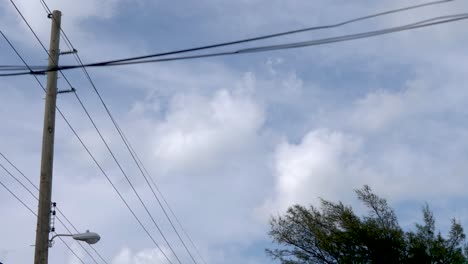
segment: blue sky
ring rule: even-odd
[[[272,263],[263,250],[271,244],[267,235],[269,217],[282,212],[293,203],[318,204],[318,197],[346,202],[360,209],[352,191],[367,183],[395,207],[402,225],[409,228],[421,218],[420,209],[427,201],[435,212],[439,226],[444,232],[453,216],[468,227],[466,160],[468,156],[467,63],[465,21],[451,24],[350,42],[317,47],[197,60],[94,69],[88,69],[102,96],[208,263]],[[63,11],[62,26],[85,62],[140,55],[232,40],[303,27],[332,23],[424,1],[275,1],[255,0],[227,1],[222,0],[182,1],[113,0],[49,1],[49,8]],[[57,118],[53,199],[81,231],[88,229],[101,233],[102,240],[95,246],[110,264],[162,263],[160,254],[132,217],[63,121]],[[31,76],[1,78],[0,113],[4,126],[0,131],[0,151],[13,161],[33,182],[38,183],[44,94]],[[95,94],[81,71],[67,71],[66,74],[89,110],[128,175],[148,205],[184,264],[190,261],[156,203]],[[0,260],[5,264],[32,262],[36,219],[5,191],[1,190]],[[159,243],[163,242],[73,96],[59,95],[58,105]],[[436,16],[466,12],[468,3],[459,0],[448,3],[384,17],[332,30],[309,33],[261,42],[265,44],[304,40],[396,26]],[[0,27],[31,65],[44,65],[47,57],[9,2],[0,3]],[[48,46],[50,23],[38,0],[23,0],[16,2],[43,42]],[[60,242],[50,250],[50,263],[79,263]],[[34,209],[35,201],[5,173],[1,171],[0,178]],[[22,64],[4,40],[0,41],[1,64]],[[93,263],[75,242],[68,241],[86,263]],[[71,57],[61,56],[61,64],[74,64]],[[61,77],[58,88],[66,89],[67,85]]]

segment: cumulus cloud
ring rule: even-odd
[[[284,142],[277,147],[276,151],[274,168],[275,180],[275,187],[273,196],[265,204],[263,210],[269,214],[283,211],[293,204],[299,203],[301,204],[316,203],[318,196],[330,198],[343,197],[340,193],[359,182],[360,180],[354,172],[357,161],[355,155],[358,151],[360,147],[360,140],[352,136],[340,132],[323,129],[319,129],[306,134],[299,144]]]
[[[226,90],[220,90],[211,97],[181,94],[174,97],[168,111],[165,120],[155,126],[152,144],[154,157],[167,169],[174,169],[179,166],[183,166],[188,171],[195,167],[213,165],[219,161],[218,157],[230,152],[236,152],[243,149],[243,146],[253,143],[264,121],[264,115],[262,109],[253,101],[247,97],[236,95]]]
[[[373,90],[324,114],[329,118],[314,119],[317,128],[306,132],[298,142],[290,139],[278,145],[275,150],[274,175],[275,184],[274,191],[261,208],[261,212],[268,214],[283,210],[294,203],[315,204],[320,196],[326,199],[346,199],[352,196],[352,189],[357,188],[364,184],[370,184],[377,192],[392,198],[394,202],[410,199],[421,201],[435,201],[462,194],[465,180],[462,176],[467,170],[462,164],[464,148],[468,145],[468,139],[464,132],[467,128],[462,120],[466,113],[465,103],[467,96],[466,90],[460,84],[465,82],[465,74],[455,71],[446,74],[438,67],[424,67],[401,87],[394,90]]]

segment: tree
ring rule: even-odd
[[[449,264],[468,263],[468,259],[466,253],[465,236],[462,226],[453,219],[448,238],[443,237],[440,232],[436,234],[435,229],[435,220],[427,204],[423,209],[423,224],[416,224],[415,231],[404,232],[398,222],[394,210],[388,205],[386,200],[375,195],[369,186],[365,186],[361,189],[356,191],[357,197],[369,210],[367,215],[363,217],[358,217],[350,206],[345,206],[342,202],[335,203],[321,199],[321,205],[320,210],[312,206],[306,207],[299,205],[295,205],[289,208],[283,216],[273,217],[270,222],[271,228],[269,234],[279,248],[266,250],[270,256],[284,264],[337,263],[431,263],[445,263]]]

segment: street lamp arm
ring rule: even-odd
[[[54,238],[58,237],[67,236],[74,236],[71,234],[57,234],[53,235],[49,241],[49,247],[51,248],[53,246],[53,242]]]
[[[72,238],[73,234],[55,234],[55,235],[51,237],[50,242],[52,242],[54,238],[64,236],[71,236]]]

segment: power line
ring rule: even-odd
[[[13,0],[10,0],[11,3],[15,9],[29,29],[39,43],[43,49],[56,65],[58,65],[49,53],[47,49],[40,39],[27,20],[17,6]],[[71,88],[73,88],[69,80],[68,79],[60,69],[59,71],[60,73],[64,79],[70,87]],[[27,67],[30,72],[32,72],[32,68],[28,66],[29,67]]]
[[[455,1],[453,0],[442,0],[401,8],[360,17],[334,24],[312,27],[278,33],[251,38],[228,42],[192,48],[160,53],[114,60],[93,63],[82,65],[85,67],[96,67],[113,65],[117,65],[136,64],[134,63],[123,63],[132,61],[178,54],[214,48],[261,40],[281,36],[303,32],[324,29],[328,29],[338,27],[352,23],[394,13],[396,13],[427,6],[445,3]],[[176,57],[167,59],[142,61],[145,62],[157,62],[178,60],[193,59],[198,58],[231,55],[242,53],[246,53],[240,51],[228,52],[223,52],[190,56]],[[50,69],[48,70],[71,69],[82,67],[81,65],[70,65],[68,66],[62,66],[55,69]],[[2,76],[12,76],[18,74],[3,74]],[[35,74],[40,73],[44,71],[36,71]],[[140,63],[139,61],[135,63]]]
[[[0,151],[0,156],[2,156],[9,164],[11,166],[25,179],[29,182],[30,185],[38,191],[39,191],[39,189],[18,167],[14,164],[1,152]],[[79,232],[78,230],[73,224],[59,208],[57,208],[57,210],[74,230],[78,233]],[[96,250],[95,248],[90,245],[90,246],[101,259],[106,263],[108,263],[102,257]]]
[[[33,187],[39,192],[39,188],[12,162],[0,151],[0,156],[1,156],[25,179],[29,182],[29,184]],[[191,242],[194,247],[198,252],[198,250],[191,240],[191,239],[185,231],[179,221],[175,215],[164,197],[154,182],[152,178],[150,178],[155,186],[156,190],[160,193],[162,198],[177,221],[184,232]],[[37,199],[33,193],[20,181],[15,177],[0,163],[0,167],[2,168],[30,193],[33,197]],[[78,229],[75,226],[58,207],[57,210],[65,220],[75,231],[75,232],[79,233]],[[89,245],[89,246],[104,263],[108,263],[102,256],[93,246]],[[205,264],[206,263],[201,255],[199,255]],[[148,175],[148,172],[144,166],[146,172]],[[64,226],[64,223],[58,219]],[[142,164],[140,160],[141,165],[143,166],[143,162]],[[139,160],[138,155],[137,158]]]
[[[122,168],[118,162],[102,136],[99,130],[97,130],[101,138],[110,152],[117,164],[119,168],[123,173],[133,190],[136,195],[151,218],[153,222],[157,228],[159,232],[176,258],[180,264],[181,263],[177,255],[174,251],[162,232],[162,231],[157,224],[136,190],[131,183],[129,179],[122,169]],[[37,35],[27,21],[18,8],[15,4],[13,0],[9,0],[13,5],[22,18],[43,48],[46,53],[50,56],[50,55],[45,47],[37,36]],[[88,112],[85,106],[83,105],[76,92],[74,94],[80,103],[83,109],[92,122],[94,127],[97,128],[94,122]],[[159,246],[160,245],[156,245],[169,262],[171,262],[169,259]],[[69,85],[73,89],[72,85],[70,83],[62,72],[60,72]],[[42,1],[44,7],[49,10],[46,3]],[[26,65],[30,70],[32,69]],[[57,110],[60,111],[57,106]],[[75,133],[76,137],[78,135]],[[25,63],[24,61],[23,59],[23,63]],[[67,120],[65,120],[68,124]],[[118,189],[113,188],[116,190]],[[71,130],[74,131],[74,129]]]
[[[18,51],[11,42],[1,30],[0,33],[9,45],[14,51],[16,54],[27,67],[28,65],[24,59]],[[39,191],[39,188],[26,177],[3,153],[0,153],[3,158],[14,168],[38,191]],[[12,174],[2,165],[0,164],[1,167],[12,177],[24,188],[35,198],[37,199],[37,197],[20,181]],[[96,264],[97,262],[91,254],[80,244],[80,245],[83,249],[90,257]],[[34,77],[43,90],[44,91],[46,91],[45,87],[42,84],[37,77],[38,76],[34,76]],[[70,234],[72,233],[70,231],[63,222],[59,219],[58,218],[59,221]],[[71,223],[65,215],[59,210],[59,211],[67,220],[74,228],[77,233],[78,231]],[[92,247],[91,248],[105,261],[103,262],[107,263],[101,256],[97,251],[97,250]],[[60,111],[57,106],[57,109],[60,113]],[[41,195],[40,191],[38,195]],[[63,115],[61,116],[65,119]]]
[[[65,242],[62,237],[59,236],[58,238],[62,241],[65,245],[74,255],[74,256],[80,260],[80,262],[84,264],[84,262],[80,256],[78,256],[78,254],[74,251],[73,251],[71,247],[66,243]]]
[[[335,37],[306,41],[275,45],[262,46],[231,51],[205,54],[185,56],[156,59],[133,61],[129,61],[112,64],[105,64],[105,62],[93,63],[84,65],[84,67],[97,67],[151,63],[174,61],[186,60],[202,58],[215,57],[233,55],[245,54],[288,49],[321,45],[367,38],[393,33],[412,30],[414,29],[427,27],[464,20],[468,19],[468,13],[461,13],[459,14],[436,17],[401,26],[366,32]],[[70,65],[66,66],[62,66],[56,69],[51,69],[40,71],[15,73],[11,74],[0,74],[0,76],[8,76],[34,74],[42,74],[49,71],[73,69],[83,67],[78,65]]]
[[[36,200],[38,201],[39,200],[37,196],[15,176],[7,169],[0,162],[0,167],[18,183]],[[4,154],[0,152],[0,155],[14,168],[39,192],[39,196],[42,195],[38,188],[35,184],[31,182],[29,178],[25,176],[23,172],[18,169]],[[72,227],[75,231],[77,233],[79,233],[78,229],[74,226],[71,222],[59,208],[57,208],[57,210],[61,215]],[[57,219],[61,224],[67,231],[69,234],[73,234],[70,230],[60,218],[61,217],[57,217]],[[86,249],[83,245],[79,243],[81,247],[96,264],[98,264],[96,260]],[[97,251],[95,248],[90,245],[88,246],[93,249],[100,258],[107,264],[107,263]]]
[[[413,9],[455,1],[453,0],[443,0],[441,1],[435,1],[392,10],[387,11],[356,18],[333,24],[321,26],[310,27],[294,30],[271,34],[250,38],[243,39],[235,41],[221,43],[203,46],[198,47],[167,52],[155,54],[140,56],[126,59],[122,59],[107,61],[103,63],[107,64],[111,64],[128,61],[145,59],[162,56],[173,55],[190,52],[203,50],[221,47],[228,46],[250,42],[267,39],[310,31],[314,31],[318,30],[335,28],[360,21],[367,20],[373,18],[390,14],[395,13],[406,11]]]
[[[45,11],[49,13],[52,13],[50,9],[48,7],[46,3],[42,0],[40,0],[40,2]]]
[[[112,181],[102,167],[77,133],[75,129],[73,128],[68,120],[59,108],[57,106],[57,110],[70,129],[89,155],[116,192],[120,198],[137,221],[151,240],[160,251],[170,264],[173,264],[149,232],[135,213],[122,195],[118,190]],[[16,49],[13,45],[3,33],[4,32],[0,31],[1,34],[9,44],[25,65],[26,67],[30,67],[29,66]],[[38,83],[44,91],[46,90],[35,74],[34,77]]]
[[[288,35],[311,31],[334,28],[361,21],[371,19],[377,17],[400,12],[406,11],[423,7],[445,3],[455,1],[453,0],[443,0],[441,1],[435,1],[411,6],[390,10],[356,18],[333,24],[327,25],[310,27],[294,30],[271,34],[250,38],[227,42],[220,43],[216,44],[208,45],[198,47],[167,52],[147,55],[123,59],[114,60],[106,61],[99,64],[112,64],[129,61],[145,59],[170,55],[174,55],[184,53],[209,49],[232,45],[245,43]]]
[[[174,218],[183,232],[188,239],[192,246],[194,247],[197,254],[202,261],[203,263],[207,264],[203,257],[202,256],[198,248],[193,241],[182,225],[178,218],[165,198],[163,194],[157,186],[157,185],[153,178],[148,171],[144,165],[136,152],[133,148],[128,140],[125,136],[125,134],[123,134],[123,135],[125,139],[129,144],[131,150],[134,153],[137,160],[141,165],[143,169],[146,173],[150,179],[153,184],[153,185],[157,191],[160,195],[167,208],[168,208]]]
[[[29,211],[33,214],[37,216],[37,214],[23,201],[10,189],[0,180],[0,185],[2,185],[13,197],[17,200]]]
[[[0,184],[19,202],[29,211],[34,215],[37,217],[37,214],[18,196],[10,189],[0,180]],[[66,246],[72,253],[74,255],[75,255],[82,264],[86,264],[85,263],[82,258],[80,258],[76,252],[60,237],[59,238]]]
[[[25,66],[11,65],[0,65],[0,71],[13,71],[24,70],[26,69]],[[44,66],[30,66],[31,69],[37,69],[39,70],[44,68]]]
[[[72,227],[75,231],[75,232],[79,233],[78,229],[74,226],[62,211],[58,208],[57,209],[57,210],[60,214]],[[99,252],[95,247],[88,244],[88,245],[94,252],[105,264],[109,264]],[[63,224],[60,220],[61,219],[57,217],[58,220]]]
[[[148,180],[148,176],[152,181],[159,193],[166,203],[167,207],[169,205],[162,195],[155,183],[151,177],[147,172],[146,176],[136,158],[136,153],[131,146],[130,143],[123,132],[120,128],[117,123],[114,123],[116,127],[116,128],[125,144],[132,157],[144,178],[152,193],[170,224],[173,229],[192,260],[195,264],[197,264],[197,262],[180,235],[169,216],[165,209],[160,200],[157,196],[154,190]],[[140,162],[141,164],[141,159]]]
[[[25,176],[26,175],[8,159],[1,151],[0,154],[10,165],[11,166],[18,172],[21,173],[19,174],[23,176],[23,178],[25,178],[38,192],[39,190],[39,189],[29,178]]]
[[[102,169],[102,168],[94,157],[81,139],[58,107],[57,106],[57,110],[65,121],[69,127],[92,158],[96,164],[100,168],[101,172],[103,172],[107,179],[111,184],[114,189],[118,194],[124,202],[127,207],[131,212],[143,228],[145,231],[150,237],[153,242],[170,263],[172,263],[161,248],[159,246],[151,235],[141,222],[133,211],[120,193],[107,175]],[[13,45],[4,34],[0,31],[1,34],[5,39],[11,47],[20,58],[23,62],[28,68],[28,65]],[[34,76],[36,80],[45,92],[45,88],[36,76]]]
[[[14,168],[38,191],[40,189],[22,173],[4,154],[0,152],[0,155]],[[1,164],[0,163],[0,167],[12,177],[25,189],[37,200],[39,199],[32,193],[32,191],[28,188],[18,179]],[[2,31],[0,33],[4,38],[17,55],[26,66],[28,65],[21,55],[20,55],[18,51]],[[82,248],[96,264],[98,263],[94,258],[83,246],[84,245],[79,244]],[[64,224],[59,217],[58,220],[69,233],[72,234],[65,224]],[[38,76],[34,76],[36,80],[44,91],[46,91],[44,87],[37,77]],[[67,219],[67,220],[74,228],[77,233],[78,231],[71,223],[65,215],[59,210],[62,216]],[[77,256],[75,252],[71,252],[83,263],[83,261]],[[97,253],[100,257],[100,255],[95,248],[91,247]],[[39,196],[40,195],[43,194],[39,192]],[[33,212],[36,216],[38,215]],[[105,264],[107,262],[104,260]],[[59,110],[57,106],[57,110]],[[61,239],[65,244],[65,242]],[[68,246],[67,247],[71,250]]]
[[[88,117],[93,124],[104,143],[115,161],[127,180],[135,194],[138,198],[142,205],[145,209],[149,216],[171,251],[177,259],[179,263],[181,263],[179,258],[168,241],[152,215],[138,193],[125,173],[106,142],[89,114],[86,108],[79,98],[75,91],[75,96],[79,102]],[[47,50],[40,40],[37,35],[27,21],[15,4],[13,0],[9,0],[14,6],[17,11],[41,45],[46,53],[50,56]],[[41,1],[44,7],[50,14],[50,10],[45,2],[46,1]],[[74,89],[64,74],[60,71],[62,75],[72,89]],[[66,35],[62,29],[60,29],[65,36],[70,45],[66,44],[70,47],[71,43]],[[90,81],[93,85],[95,87],[89,75],[85,69],[84,69],[87,76]],[[82,64],[81,59],[78,58],[80,63]],[[52,16],[51,17],[52,19],[56,19]]]
[[[146,212],[149,216],[153,223],[173,254],[176,258],[179,264],[182,264],[178,256],[173,249],[170,243],[164,234],[149,210],[147,206],[134,186],[127,175],[122,166],[111,149],[109,145],[98,128],[95,122],[81,100],[77,93],[73,93],[84,110],[88,118],[91,122],[94,128],[97,132],[100,138],[106,147],[111,156],[126,180],[142,205]]]
[[[128,203],[112,181],[99,163],[94,156],[90,151],[76,131],[66,119],[64,119],[67,124],[79,141],[80,143],[85,149],[88,154],[92,159],[101,172],[116,192],[121,200],[123,201],[127,208],[131,213],[145,232],[156,246],[170,264],[173,264],[170,260],[159,245],[157,243],[153,237],[149,232],[145,226],[143,224],[134,211],[133,211]],[[57,107],[57,111],[63,116],[63,114]]]
[[[101,103],[105,109],[107,114],[110,118],[113,124],[124,143],[127,149],[131,155],[137,166],[154,196],[173,229],[192,260],[196,264],[197,263],[192,254],[182,239],[171,220],[154,191],[136,159],[130,148],[129,142],[125,140],[125,136],[123,132],[120,128],[117,122],[111,113],[94,83],[86,69],[87,68],[82,67],[83,70],[98,97],[99,97]],[[98,132],[104,143],[122,172],[136,194],[146,209],[146,207],[136,191],[114,155],[99,131],[88,111],[86,109],[83,103],[76,93],[75,94],[78,101],[85,111],[93,125]],[[166,239],[162,231],[159,231],[175,256],[179,259]],[[146,210],[159,230],[159,226],[155,222],[148,210]],[[83,64],[80,58],[78,58],[80,64]]]
[[[388,34],[397,32],[406,31],[414,29],[426,27],[468,19],[468,13],[454,14],[456,15],[441,16],[419,21],[401,26],[378,30],[361,33],[347,35],[336,37],[308,41],[296,42],[284,44],[264,46],[252,48],[242,49],[237,51],[237,53],[251,53],[296,48],[326,44],[346,41],[366,38]]]
[[[4,38],[17,55],[26,66],[28,66],[28,65],[24,59],[20,54],[18,51],[2,31],[0,31],[0,33]],[[0,166],[24,188],[35,198],[37,199],[37,197],[20,181],[2,165],[0,163]],[[27,179],[30,184],[33,185],[39,192],[39,190],[17,167],[2,153],[0,153],[2,157],[18,171],[23,177]],[[82,259],[61,239],[61,240],[72,252],[82,263],[84,263]],[[93,256],[80,244],[80,245],[84,251],[88,254],[93,261],[97,264],[97,263]],[[42,84],[37,77],[38,76],[34,76],[34,77],[44,91],[46,90]],[[66,230],[71,234],[70,230],[69,230],[63,222],[58,218],[59,222],[63,225]],[[60,111],[57,106],[57,109],[60,113]],[[33,213],[37,216],[37,215],[34,211]],[[65,216],[62,212],[61,214],[65,217]],[[41,195],[40,191],[38,195]],[[63,115],[61,116],[65,119]],[[76,228],[74,229],[78,232]],[[97,254],[97,251],[93,248],[96,252]],[[67,221],[69,221],[67,217]]]
[[[98,62],[96,65],[90,64],[89,66],[85,65],[85,67],[93,67],[123,65],[163,62],[185,60],[232,55],[246,54],[270,51],[321,45],[367,38],[393,33],[442,24],[468,19],[468,13],[464,13],[448,16],[436,17],[401,26],[389,28],[385,29],[341,36],[308,41],[296,42],[284,44],[263,46],[232,51],[188,56],[184,56],[167,58],[125,62],[106,65],[100,65]],[[81,66],[63,66],[59,69],[73,69]]]
[[[27,187],[16,177],[7,169],[0,163],[0,167],[8,174],[25,189],[30,193],[32,197],[36,199],[37,201],[39,200],[37,196],[34,194],[33,194],[31,190]],[[98,263],[95,259],[84,247],[81,243],[78,243],[81,247],[89,256],[94,262],[94,263],[98,264]],[[73,234],[72,233],[68,227],[63,223],[59,217],[57,217],[57,219],[67,231],[69,234]],[[39,192],[39,195],[43,194]]]
[[[62,28],[60,28],[60,31],[63,36],[65,39],[66,40],[65,43],[70,50],[75,51],[76,51],[67,36]],[[47,14],[51,14],[52,12],[50,8],[49,8],[47,4],[44,0],[40,0],[41,4],[42,5],[44,9]],[[75,52],[74,51],[73,55],[77,55],[77,53]],[[53,16],[52,19],[55,19]]]
[[[34,194],[33,194],[31,190],[27,187],[16,177],[4,166],[0,162],[0,167],[8,174],[17,182],[34,198],[37,200],[38,200],[37,196]]]
[[[138,168],[144,178],[146,183],[150,189],[171,226],[185,249],[194,263],[197,264],[195,259],[183,240],[163,206],[160,200],[155,193],[152,187],[135,157],[132,151],[133,150],[130,144],[126,138],[123,132],[104,101],[102,96],[98,90],[86,68],[82,67],[84,73],[91,85],[94,91],[97,95],[107,114],[110,118],[113,124]],[[101,137],[106,146],[129,183],[142,203],[146,210],[146,207],[135,190],[110,149],[104,139]],[[60,28],[61,31],[66,41],[65,41],[70,50],[76,50],[75,48],[63,29],[64,28]],[[86,109],[84,105],[76,93],[75,94],[78,101],[85,111],[96,130],[100,133],[91,117]],[[84,65],[80,57],[77,53],[73,53],[74,57],[80,65]],[[51,13],[50,9],[45,1],[41,0],[46,12]],[[178,260],[177,256],[166,239],[163,233],[160,231],[161,234]],[[153,221],[158,229],[160,230],[157,224]],[[163,194],[159,191],[160,195]],[[168,205],[167,200],[166,203]],[[151,213],[150,216],[152,218]]]

